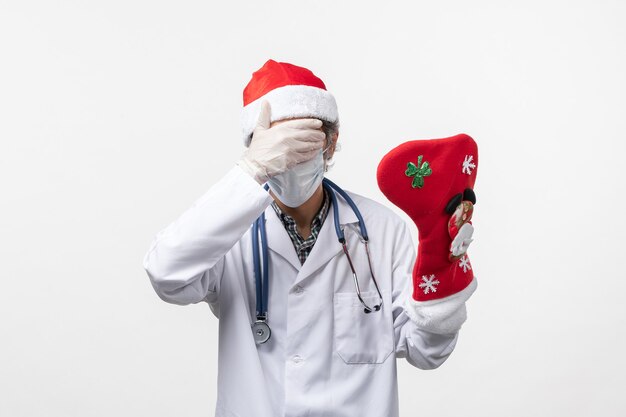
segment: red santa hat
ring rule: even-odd
[[[244,146],[249,146],[252,133],[256,125],[260,109],[260,103],[264,99],[269,101],[271,108],[271,121],[293,118],[306,117],[312,117],[331,122],[338,121],[338,114],[336,102],[332,94],[327,91],[324,82],[314,74],[309,69],[284,62],[279,62],[269,59],[260,69],[254,72],[251,79],[244,89],[243,94],[243,107],[241,115],[241,123],[244,142]]]

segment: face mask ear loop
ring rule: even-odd
[[[328,166],[327,164],[329,160],[326,155],[327,151],[333,146],[332,140],[327,147],[322,150],[322,156],[324,163],[324,172],[327,172],[328,170]]]
[[[325,156],[326,152],[333,146],[333,142],[334,141],[330,140],[328,146],[325,147],[322,151],[322,155]]]

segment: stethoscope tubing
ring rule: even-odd
[[[343,231],[340,226],[336,201],[336,197],[332,189],[336,190],[350,206],[357,217],[363,241],[369,241],[367,230],[362,215],[351,197],[342,189],[336,184],[327,178],[323,178],[323,184],[326,189],[330,191],[329,194],[334,205],[335,229],[340,242],[345,240],[345,236]]]
[[[258,319],[267,319],[267,312],[268,296],[267,291],[263,291],[264,288],[268,288],[269,272],[269,266],[267,248],[267,238],[265,224],[265,215],[263,212],[260,217],[253,223],[253,237],[252,241],[253,249],[253,260],[256,277],[262,277],[263,284],[256,278],[257,320]],[[259,243],[258,239],[259,231],[261,236],[261,247],[263,263],[261,264],[259,256]]]
[[[369,247],[369,239],[363,218],[352,198],[342,189],[329,179],[323,178],[322,186],[327,190],[331,200],[336,234],[349,263],[352,273],[358,298],[365,307],[363,312],[368,313],[374,311],[379,311],[383,303],[382,296],[373,271]],[[362,241],[365,246],[370,272],[380,299],[380,303],[370,308],[362,298],[356,271],[347,246],[344,232],[340,225],[338,205],[335,191],[341,195],[351,208],[357,217]],[[265,222],[265,212],[255,220],[252,226],[252,237],[253,259],[256,289],[256,312],[257,322],[265,322],[267,318],[269,274],[268,249]],[[261,241],[261,255],[259,255],[259,233]],[[265,183],[264,187],[267,191],[270,187]],[[261,256],[264,261],[261,263]]]

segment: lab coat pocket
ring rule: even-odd
[[[365,314],[363,305],[355,292],[335,293],[334,304],[334,340],[336,352],[348,364],[369,363],[383,363],[393,350],[393,325],[391,319],[391,303],[387,301],[386,291],[381,291],[384,301],[381,310]],[[379,302],[378,291],[361,292],[361,297],[368,306],[372,307]]]

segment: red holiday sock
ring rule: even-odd
[[[473,189],[476,178],[478,162],[477,145],[471,137],[464,133],[449,138],[408,141],[393,149],[384,156],[378,166],[377,177],[379,188],[390,201],[404,211],[416,224],[419,234],[419,243],[417,257],[413,271],[413,300],[424,301],[443,298],[461,291],[471,283],[473,274],[466,251],[473,231],[471,220],[474,205],[476,201]]]

